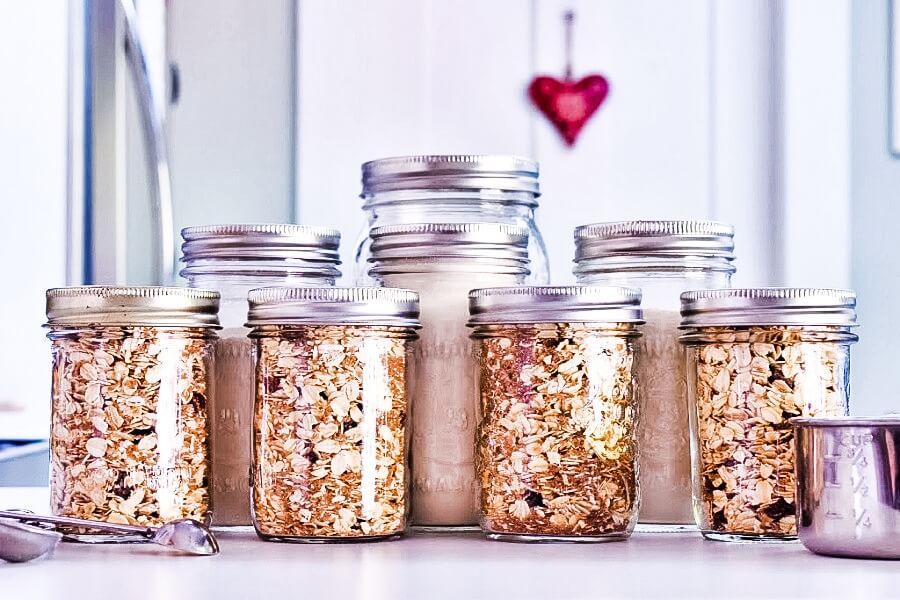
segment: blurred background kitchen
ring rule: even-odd
[[[860,344],[854,348],[852,411],[860,415],[900,408],[892,387],[900,252],[900,55],[891,33],[900,11],[893,0],[679,0],[377,0],[334,2],[323,0],[31,0],[0,0],[0,184],[5,212],[0,243],[6,285],[0,299],[5,343],[0,344],[0,440],[16,441],[0,453],[24,453],[18,442],[46,438],[49,419],[48,345],[43,334],[45,288],[86,283],[144,284],[164,280],[176,268],[178,229],[188,225],[237,222],[295,222],[333,226],[342,230],[345,272],[364,216],[360,208],[359,164],[371,158],[418,153],[513,153],[539,159],[543,192],[537,222],[546,237],[554,283],[571,282],[572,230],[578,224],[625,219],[710,218],[736,225],[737,285],[851,286],[859,292]],[[610,81],[611,93],[571,149],[527,99],[526,87],[535,74],[562,75],[565,64],[562,16],[567,9],[575,12],[573,74],[601,73]],[[45,478],[44,470],[22,460],[0,474],[12,486]]]

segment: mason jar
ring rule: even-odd
[[[733,229],[731,225],[708,221],[629,221],[584,225],[575,229],[576,252],[574,272],[579,284],[632,286],[641,288],[645,324],[638,342],[641,359],[636,368],[641,417],[637,432],[640,448],[641,504],[638,531],[674,531],[694,527],[688,407],[683,349],[679,343],[680,294],[688,290],[729,287],[734,265]]]
[[[479,486],[474,472],[475,428],[479,418],[478,372],[467,327],[469,292],[472,288],[521,285],[528,273],[527,229],[509,225],[469,223],[395,225],[377,228],[372,231],[371,275],[382,285],[412,289],[419,293],[421,329],[413,356],[414,375],[412,393],[411,454],[412,482],[411,503],[413,525],[429,528],[477,526],[479,517]]]
[[[254,416],[252,500],[253,524],[259,536],[266,540],[304,542],[373,540],[397,537],[406,530],[408,507],[408,435],[410,342],[415,339],[418,326],[418,298],[414,291],[390,288],[265,288],[251,291],[248,317],[256,360],[256,399]]]
[[[220,321],[223,328],[216,343],[216,386],[210,400],[212,471],[211,493],[214,506],[212,525],[218,527],[251,526],[249,480],[250,476],[253,385],[252,347],[245,324],[248,309],[247,296],[251,289],[268,286],[309,287],[333,286],[340,275],[338,250],[340,233],[330,228],[285,224],[234,224],[190,227],[182,230],[184,268],[181,272],[190,287],[218,290],[221,295]]]
[[[490,539],[533,541],[607,541],[628,538],[636,522],[639,500],[636,435],[637,409],[634,394],[635,341],[642,318],[639,290],[627,287],[582,287],[514,287],[472,290],[470,297],[470,322],[480,365],[481,418],[477,440],[477,471],[481,487],[482,528]]]
[[[53,357],[50,445],[50,484],[51,508],[54,515],[123,524],[156,527],[177,519],[205,520],[210,507],[207,403],[212,382],[213,351],[219,296],[217,292],[179,288],[95,286],[52,289],[47,291],[47,317]],[[78,529],[69,533],[81,541],[133,541],[141,537],[122,535],[111,536]]]
[[[525,158],[497,155],[430,155],[387,158],[368,162],[362,165],[362,189],[363,207],[368,220],[357,242],[355,257],[355,280],[360,286],[374,283],[368,274],[371,251],[370,231],[382,226],[421,223],[499,223],[525,228],[529,232],[528,252],[531,263],[530,283],[539,284],[549,283],[549,269],[546,249],[535,220],[539,191],[537,162]]]
[[[682,341],[687,347],[687,378],[691,409],[692,451],[694,462],[694,505],[697,524],[706,538],[727,541],[793,540],[797,537],[794,429],[789,421],[795,417],[845,416],[849,410],[850,345],[858,339],[851,329],[856,326],[855,293],[844,290],[796,288],[755,288],[693,291],[682,294]]]

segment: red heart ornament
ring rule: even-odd
[[[562,136],[568,146],[573,146],[583,127],[604,101],[609,91],[608,81],[601,75],[593,74],[576,81],[569,78],[561,80],[547,76],[539,76],[533,79],[528,89],[529,96],[538,109],[547,116]]]

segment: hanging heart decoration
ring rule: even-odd
[[[551,122],[559,132],[568,146],[573,146],[581,130],[607,97],[610,85],[602,75],[593,74],[576,81],[569,78],[560,80],[549,76],[539,76],[534,78],[528,88],[529,96],[534,104]]]
[[[568,146],[573,146],[585,124],[595,113],[605,100],[609,92],[609,81],[601,74],[591,74],[577,80],[572,77],[572,31],[575,17],[573,11],[568,11],[564,14],[566,66],[564,78],[560,79],[545,75],[535,76],[528,88],[528,95],[532,102],[551,122],[561,135]]]

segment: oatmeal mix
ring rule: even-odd
[[[255,527],[261,535],[275,537],[355,537],[388,536],[402,533],[406,526],[407,507],[406,436],[407,408],[406,388],[407,340],[382,328],[341,326],[304,326],[269,334],[258,339],[257,398],[255,413],[253,507]]]
[[[734,534],[796,536],[793,429],[788,420],[797,416],[844,415],[847,409],[845,378],[848,352],[837,343],[801,341],[800,329],[795,327],[753,327],[743,330],[703,330],[710,341],[691,350],[696,354],[696,372],[689,375],[694,379],[699,449],[698,496],[704,530]]]
[[[51,503],[54,514],[124,524],[155,526],[180,518],[204,519],[208,511],[207,382],[211,340],[179,330],[169,330],[146,327],[107,327],[53,335],[53,372],[51,442]]]
[[[636,418],[633,397],[633,344],[624,331],[605,330],[573,324],[507,326],[480,339],[482,419],[478,441],[478,473],[482,489],[483,525],[489,532],[514,535],[589,536],[628,534],[633,525],[638,503],[634,431]]]

